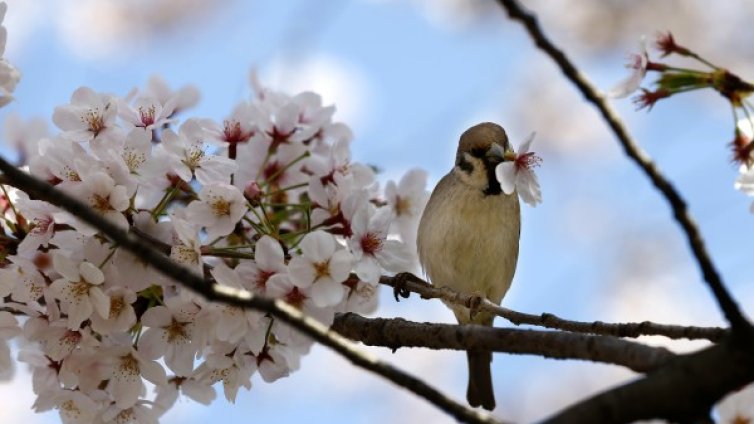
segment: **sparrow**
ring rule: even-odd
[[[422,214],[417,236],[417,248],[421,265],[430,282],[437,287],[447,287],[458,292],[487,299],[499,305],[512,282],[518,259],[520,231],[520,207],[517,193],[505,194],[495,176],[495,169],[513,150],[502,127],[494,123],[485,122],[471,127],[461,135],[453,169],[438,182]],[[469,376],[466,398],[471,406],[493,410],[495,406],[491,375],[492,352],[487,351],[467,351]],[[470,317],[470,310],[463,306],[447,304],[460,324],[472,324],[492,326],[494,315],[482,311]]]

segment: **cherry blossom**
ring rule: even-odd
[[[506,154],[506,160],[499,164],[495,169],[495,174],[503,192],[507,195],[513,194],[515,191],[523,201],[533,207],[542,201],[541,190],[536,175],[533,170],[533,168],[540,165],[542,159],[533,152],[529,150],[534,138],[534,133],[519,147],[519,153],[510,155]]]
[[[640,48],[638,53],[633,53],[628,56],[627,68],[631,69],[631,73],[608,92],[608,96],[615,98],[622,98],[626,97],[638,89],[646,74],[649,61],[646,45],[646,41],[643,37],[640,43]]]
[[[186,215],[189,220],[198,224],[205,228],[208,238],[212,240],[218,237],[230,234],[239,220],[243,217],[247,210],[244,196],[237,188],[228,184],[217,183],[205,185],[198,194],[199,199],[191,203],[186,209]]]
[[[156,306],[147,310],[141,319],[143,325],[149,327],[141,336],[138,343],[138,350],[149,359],[154,359],[164,356],[166,365],[178,376],[190,376],[193,369],[194,358],[201,347],[201,342],[198,336],[199,328],[195,321],[199,308],[195,303],[175,297],[165,301],[165,306]]]
[[[191,85],[187,85],[177,90],[171,90],[163,78],[158,75],[153,75],[149,80],[146,88],[143,94],[156,98],[162,105],[167,104],[170,100],[174,105],[173,114],[195,106],[198,102],[200,97],[198,89]]]
[[[210,121],[206,126],[208,135],[218,143],[235,144],[248,142],[255,133],[254,123],[256,122],[259,111],[246,102],[242,102],[236,106],[230,116],[223,121],[222,126]]]
[[[144,402],[139,402],[130,407],[122,409],[116,403],[110,406],[93,422],[96,424],[113,424],[128,423],[151,424],[158,424],[158,420],[159,416],[158,411],[149,406]]]
[[[9,256],[8,258],[11,263],[4,268],[0,268],[0,297],[7,297],[9,294],[14,301],[25,303],[30,303],[36,301],[42,297],[47,286],[44,275],[32,261],[19,256]]]
[[[254,256],[254,261],[247,261],[238,265],[236,269],[242,281],[246,282],[251,290],[262,295],[267,295],[267,283],[270,278],[279,273],[285,273],[287,270],[284,254],[279,242],[274,238],[265,235],[258,240],[255,247]]]
[[[355,259],[355,271],[360,279],[372,284],[377,284],[383,268],[391,272],[407,271],[410,267],[410,255],[403,244],[398,241],[387,239],[392,214],[391,210],[384,208],[374,211],[368,204],[356,211],[351,224],[353,234],[348,240],[348,245]]]
[[[60,300],[63,312],[68,313],[68,328],[75,330],[79,328],[82,322],[90,317],[96,311],[101,317],[108,317],[110,312],[110,300],[100,287],[104,281],[104,275],[101,270],[91,263],[86,261],[78,263],[59,253],[54,253],[53,258],[54,269],[63,277],[54,281],[50,287],[56,298]]]
[[[721,423],[741,424],[745,423],[754,422],[754,385],[749,385],[736,392],[730,394],[724,398],[717,404],[716,409]]]
[[[128,288],[122,287],[114,287],[107,290],[106,293],[110,300],[110,306],[108,315],[104,317],[98,314],[91,315],[91,326],[93,330],[100,334],[114,334],[127,332],[135,325],[137,320],[133,305],[137,298],[136,294]]]
[[[54,401],[57,406],[61,420],[65,424],[80,424],[93,422],[99,409],[99,405],[92,399],[79,391],[61,390],[55,396]]]
[[[112,96],[98,93],[88,87],[81,87],[74,92],[69,105],[57,107],[53,115],[53,122],[62,130],[65,137],[77,142],[99,141],[104,145],[104,140],[115,136],[115,132],[120,131],[114,122],[117,116],[117,106]]]
[[[248,391],[251,387],[250,377],[257,371],[257,365],[258,361],[254,356],[241,354],[237,351],[232,353],[233,345],[214,345],[212,350],[206,357],[206,361],[199,366],[196,373],[197,377],[212,384],[222,380],[225,398],[229,401],[234,402],[240,387],[245,387]]]
[[[85,86],[74,91],[69,104],[56,107],[51,116],[59,132],[51,135],[40,120],[10,121],[7,137],[32,174],[75,196],[110,221],[144,239],[173,259],[217,284],[283,300],[326,325],[331,325],[336,312],[371,312],[377,305],[379,275],[412,269],[409,244],[426,197],[424,172],[415,170],[381,190],[372,168],[351,160],[353,134],[346,124],[334,121],[335,106],[324,105],[319,94],[307,92],[291,95],[257,86],[259,95],[239,102],[222,124],[198,117],[178,118],[179,113],[196,104],[199,92],[189,85],[174,91],[159,77],[152,77],[144,90],[134,90],[125,97],[101,93]],[[296,372],[314,341],[272,316],[209,301],[170,280],[71,215],[8,186],[2,230],[12,246],[0,271],[0,297],[6,310],[22,315],[22,319],[0,311],[0,373],[13,369],[7,339],[22,338],[21,360],[32,368],[35,411],[57,410],[64,423],[156,422],[181,395],[207,405],[216,398],[214,384],[222,382],[225,398],[233,403],[241,386],[250,390],[253,374],[270,383]],[[0,58],[0,106],[7,101],[18,79],[17,71]],[[4,47],[5,29],[0,26],[0,54]],[[6,9],[0,3],[0,21]],[[156,387],[147,391],[147,381]]]
[[[346,249],[339,249],[333,236],[322,231],[316,231],[306,235],[300,243],[302,254],[291,259],[289,266],[291,281],[297,286],[303,288],[311,287],[311,297],[315,305],[319,307],[335,306],[343,299],[345,288],[342,283],[347,278],[352,266],[352,256]]]
[[[255,311],[249,311],[229,305],[221,304],[211,304],[211,314],[210,318],[213,322],[215,330],[211,336],[222,342],[237,343],[246,337],[256,338],[264,340],[266,333],[266,327],[260,323],[263,315]],[[227,286],[239,289],[243,288],[239,274],[235,270],[230,268],[222,263],[218,263],[212,270],[211,273],[217,283]]]
[[[127,188],[121,185],[116,185],[114,180],[106,174],[96,171],[75,187],[74,194],[81,199],[90,207],[95,211],[114,224],[126,229],[129,225],[125,216],[122,212],[128,208],[130,203]],[[97,231],[78,220],[74,219],[70,223],[75,226],[78,230],[91,235]]]
[[[154,409],[161,413],[167,412],[176,402],[181,393],[192,400],[205,405],[209,405],[217,396],[214,388],[209,384],[199,381],[195,378],[191,377],[187,378],[175,377],[168,380],[167,384],[157,386],[156,389],[157,394],[155,398],[153,410]]]
[[[21,78],[21,74],[13,65],[3,58],[0,58],[0,107],[4,106],[11,102],[14,98],[12,94]]]
[[[178,134],[169,129],[162,132],[162,143],[156,153],[158,157],[165,160],[169,171],[180,177],[183,181],[190,182],[194,175],[201,184],[208,184],[218,182],[229,182],[231,174],[237,169],[237,165],[231,159],[207,153],[208,147],[204,144],[205,130],[197,120],[189,120],[180,126]]]
[[[7,105],[13,98],[12,94],[21,76],[20,72],[4,58],[0,58],[0,107]],[[0,2],[0,56],[4,56],[7,38],[7,30],[2,23],[4,20],[7,9],[7,4],[4,2]]]
[[[117,406],[124,409],[134,405],[146,390],[142,377],[158,386],[167,384],[166,374],[163,367],[155,361],[146,359],[135,349],[127,343],[119,343],[115,346],[102,350],[101,354],[106,355],[112,363],[111,375],[108,381],[107,390],[112,396]]]
[[[6,341],[13,338],[21,333],[21,329],[18,326],[18,321],[10,312],[4,311],[0,311],[0,379],[4,376],[8,377],[12,374],[10,372],[13,368],[13,363],[10,354],[10,350]]]
[[[55,220],[54,215],[59,212],[57,208],[47,202],[36,200],[31,200],[25,195],[18,199],[16,204],[19,211],[26,219],[30,226],[26,236],[19,245],[17,250],[20,255],[30,257],[40,246],[46,248],[54,234],[54,226]]]
[[[174,242],[171,248],[170,257],[177,262],[182,264],[193,270],[198,274],[202,272],[201,245],[198,233],[198,228],[187,220],[174,217],[172,221],[175,232]]]
[[[163,126],[172,122],[170,118],[174,113],[176,100],[172,98],[167,99],[164,103],[153,97],[147,96],[142,96],[135,99],[132,106],[126,102],[119,102],[119,116],[126,122],[134,127],[141,128],[145,131],[149,131]]]
[[[429,193],[426,189],[426,182],[427,176],[426,171],[415,169],[407,172],[397,184],[393,181],[388,181],[385,188],[385,195],[387,203],[391,207],[394,214],[393,226],[397,227],[397,231],[405,242],[410,246],[414,246],[420,218],[426,204],[429,198]]]
[[[10,113],[6,119],[3,126],[4,139],[14,148],[20,153],[19,164],[27,164],[30,158],[37,155],[39,151],[38,146],[40,140],[49,137],[49,133],[47,121],[40,117],[35,117],[25,120],[15,113]]]

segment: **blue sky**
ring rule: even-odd
[[[57,15],[77,13],[70,2],[41,2],[35,6],[11,1],[6,24],[9,34],[8,58],[24,73],[13,103],[0,111],[0,123],[10,113],[50,117],[55,106],[67,103],[73,90],[82,85],[122,95],[158,73],[174,87],[191,82],[202,91],[202,103],[187,115],[221,119],[248,93],[249,68],[258,68],[262,81],[282,90],[318,90],[354,130],[353,159],[379,166],[382,180],[398,178],[414,166],[428,170],[431,186],[450,169],[459,134],[470,125],[488,119],[504,125],[515,144],[534,130],[539,134],[534,146],[545,160],[539,172],[545,202],[535,209],[524,207],[520,260],[517,274],[504,306],[533,313],[550,312],[573,319],[616,321],[650,320],[714,326],[722,322],[665,202],[633,164],[624,157],[616,141],[594,111],[534,47],[522,29],[494,8],[470,25],[446,26],[429,19],[419,1],[331,1],[323,10],[321,2],[295,1],[213,2],[212,11],[147,36],[126,31],[109,44],[97,44],[98,30],[70,31]],[[725,143],[733,137],[728,105],[711,93],[698,93],[659,103],[651,113],[636,112],[628,99],[615,102],[632,132],[686,197],[726,281],[751,313],[751,250],[746,247],[754,220],[748,210],[750,199],[732,189],[737,170],[729,164]],[[234,406],[220,399],[208,408],[186,402],[165,417],[165,422],[247,421],[256,420],[368,423],[382,421],[449,420],[413,395],[365,373],[318,347],[291,377],[269,385],[255,378],[251,392],[242,391]],[[499,417],[521,421],[539,418],[575,399],[629,378],[631,374],[615,367],[496,354],[493,369]],[[464,398],[466,371],[463,353],[370,349],[460,400]],[[609,51],[589,52],[590,40],[569,36],[564,47],[598,86],[606,89],[623,76],[623,52],[633,49],[639,36],[665,28],[645,27]],[[441,304],[413,299],[396,304],[386,289],[378,315],[401,316],[414,320],[451,322],[452,316]],[[0,393],[15,393],[21,398],[13,408],[0,410],[0,421],[36,419],[56,423],[56,415],[35,416],[30,410],[31,389],[21,374],[14,382],[0,384]],[[686,349],[700,344],[679,343],[675,348]],[[551,10],[543,24],[553,23]]]

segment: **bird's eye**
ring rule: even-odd
[[[483,148],[473,148],[470,153],[473,157],[480,158],[484,158],[487,154],[488,150]]]

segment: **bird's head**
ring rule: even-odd
[[[457,152],[455,166],[453,171],[463,183],[480,190],[486,195],[498,195],[502,192],[495,176],[495,167],[508,157],[512,157],[513,152],[504,129],[499,125],[485,121],[468,129],[461,135]]]

